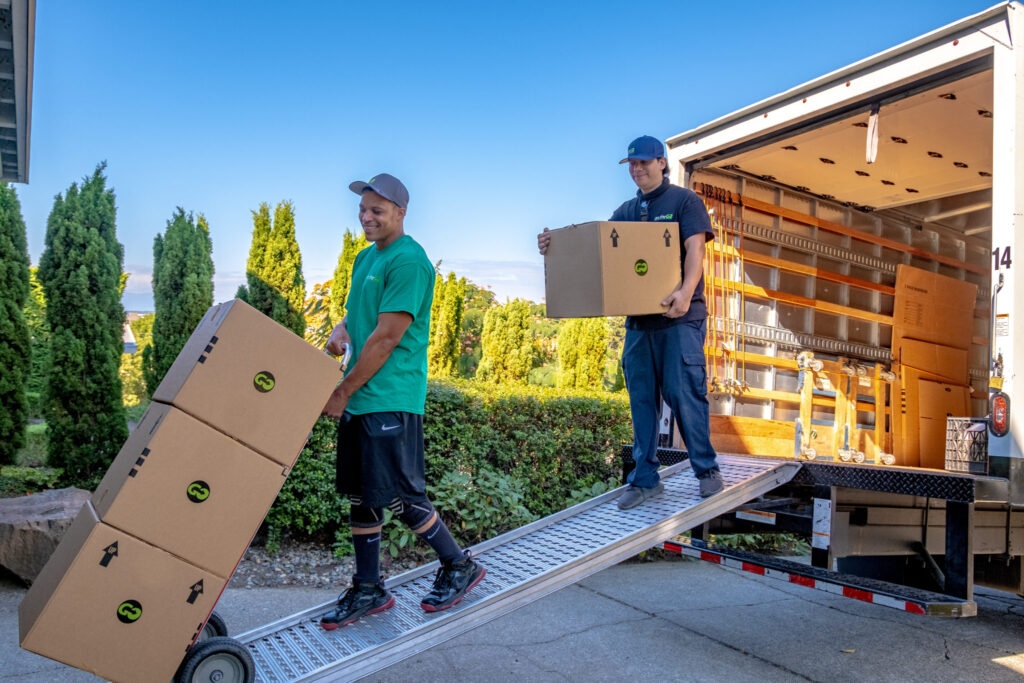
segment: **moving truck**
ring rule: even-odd
[[[788,486],[695,532],[777,528],[812,532],[814,565],[924,587],[970,600],[973,582],[1023,593],[1021,559],[1024,547],[1024,334],[1016,303],[1024,278],[1017,278],[1018,237],[1024,234],[1024,4],[1006,2],[666,140],[672,181],[698,192],[710,210],[718,238],[707,247],[705,265],[710,318],[706,346],[713,440],[720,452],[796,459],[804,466]]]

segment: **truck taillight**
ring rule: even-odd
[[[991,403],[991,411],[990,430],[994,436],[999,437],[1005,436],[1008,432],[1009,426],[1009,397],[1005,394],[1001,392],[997,392],[992,396]]]

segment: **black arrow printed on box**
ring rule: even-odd
[[[666,229],[663,235],[663,236],[665,240],[665,244],[667,247],[670,246],[671,235],[670,230]]]
[[[107,567],[112,559],[118,555],[118,542],[115,541],[103,549],[104,555],[99,564],[103,567]]]
[[[614,227],[609,235],[611,239],[613,248],[617,248],[618,244],[617,245],[619,235],[618,234]]]
[[[194,604],[199,595],[200,595],[204,592],[203,585],[203,580],[200,580],[194,584],[190,588],[191,592],[187,600],[187,604]]]

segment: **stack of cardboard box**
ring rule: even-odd
[[[153,396],[154,400],[19,607],[20,641],[24,648],[113,680],[170,680],[200,630],[286,478],[326,400],[341,377],[339,364],[288,330],[237,300],[212,307],[197,327]]]
[[[893,427],[896,464],[941,469],[945,466],[946,417],[969,417],[970,393],[968,370],[968,351],[972,342],[977,285],[900,264],[897,271],[894,306],[892,346],[894,361],[899,364],[898,386],[900,405]]]

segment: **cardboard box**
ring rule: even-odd
[[[19,633],[21,647],[114,681],[170,681],[217,600],[226,581],[100,522],[90,503],[86,504],[19,606]]]
[[[892,349],[900,349],[902,338],[910,338],[960,349],[968,349],[971,343],[978,286],[952,278],[901,264],[897,269],[893,322]]]
[[[600,221],[571,226],[551,231],[551,241],[545,257],[545,281],[547,316],[554,318],[658,314],[666,310],[660,303],[681,283],[681,254],[678,223],[660,222],[616,222]]]
[[[286,479],[287,467],[266,458],[173,407],[153,402],[101,481],[92,498],[92,503],[102,522],[167,551],[220,577],[229,578]]]
[[[946,415],[961,416],[966,415],[969,408],[970,387],[956,384],[925,379],[920,372],[907,366],[901,366],[899,384],[901,411],[896,420],[896,429],[894,434],[896,465],[944,469]]]
[[[153,395],[153,400],[172,405],[283,465],[291,467],[324,405],[342,376],[339,363],[298,336],[238,299],[210,307]]]
[[[898,362],[920,372],[926,377],[943,380],[957,384],[965,384],[969,383],[968,360],[968,350],[939,345],[915,339],[903,338],[894,355]]]
[[[919,416],[919,432],[920,466],[934,469],[945,469],[945,457],[947,418],[951,416],[960,417],[966,415],[969,408],[970,387],[925,380],[919,382],[920,391]]]

